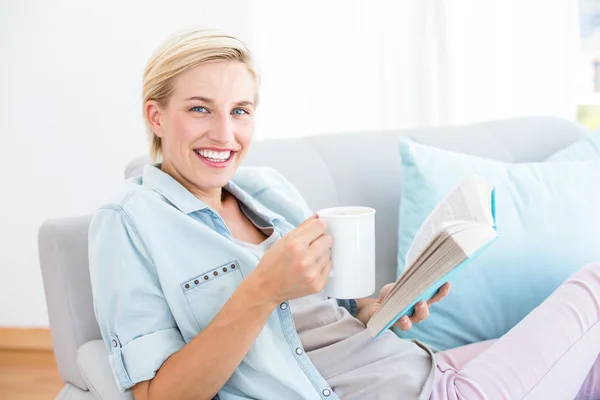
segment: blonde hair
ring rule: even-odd
[[[150,59],[145,69],[143,77],[143,100],[144,118],[150,149],[150,156],[155,161],[161,157],[162,145],[161,138],[155,135],[145,115],[145,106],[148,100],[155,100],[161,107],[166,107],[174,88],[175,79],[183,73],[203,63],[214,61],[233,61],[243,63],[255,81],[256,91],[255,106],[258,102],[259,78],[253,64],[253,58],[249,50],[243,42],[234,37],[215,30],[200,28],[194,28],[177,33],[166,40],[155,52]]]

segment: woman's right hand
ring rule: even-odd
[[[277,303],[301,297],[321,291],[327,283],[332,266],[331,255],[331,249],[333,242],[332,237],[324,233],[328,225],[314,214],[295,229],[283,237],[271,248],[264,254],[255,271],[261,287],[265,289],[270,301]]]

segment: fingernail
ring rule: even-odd
[[[425,306],[425,302],[422,300],[417,304],[417,308],[421,309],[422,308]]]
[[[406,316],[402,316],[400,319],[400,323],[407,323],[408,321],[408,317]]]

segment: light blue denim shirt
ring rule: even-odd
[[[247,274],[257,266],[258,258],[235,243],[229,230],[220,216],[171,177],[154,166],[146,166],[142,175],[128,180],[114,201],[101,207],[94,215],[89,232],[89,259],[95,311],[102,335],[110,353],[110,363],[120,390],[127,390],[137,383],[152,378],[167,358],[180,349],[210,323]],[[277,400],[310,399],[339,399],[305,353],[295,328],[289,303],[285,301],[276,308],[240,365],[219,393],[220,400],[259,398]],[[270,168],[240,168],[234,178],[224,187],[252,212],[285,235],[312,213],[300,194],[282,175]],[[352,313],[356,312],[356,301],[339,302]]]

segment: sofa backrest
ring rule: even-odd
[[[270,166],[276,168],[298,188],[313,209],[342,205],[370,206],[376,209],[377,289],[395,279],[397,243],[398,215],[402,185],[397,139],[402,136],[433,146],[510,162],[542,161],[550,155],[584,136],[588,131],[579,125],[561,118],[535,117],[488,122],[464,126],[439,127],[398,131],[374,131],[313,136],[301,138],[255,141],[244,164]],[[85,383],[78,371],[76,361],[77,348],[91,339],[100,339],[99,329],[94,316],[87,261],[87,230],[90,216],[47,221],[41,229],[39,238],[40,256],[54,347],[60,372],[64,381],[85,389]],[[142,167],[150,162],[147,157],[140,157],[126,166],[125,177],[140,174]]]
[[[307,137],[300,139],[273,140],[255,143],[245,164],[273,166],[297,186],[313,210],[340,205],[370,206],[376,209],[376,243],[377,289],[395,279],[397,258],[397,240],[399,207],[402,189],[401,161],[398,149],[398,137],[407,136],[420,143],[508,162],[541,161],[560,149],[582,137],[586,132],[579,126],[560,119],[529,118],[464,126],[381,132],[366,132]]]

